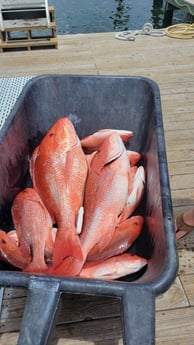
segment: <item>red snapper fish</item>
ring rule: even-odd
[[[14,230],[12,234],[6,233],[5,231],[1,230],[0,231],[0,259],[20,269],[25,269],[26,266],[30,263],[31,259],[31,255],[24,255],[21,250],[18,246],[18,242],[16,238]]]
[[[103,237],[104,240],[99,249],[101,251],[105,248],[112,238],[114,233],[115,227],[118,222],[118,218],[126,204],[128,193],[128,179],[129,161],[127,152],[122,140],[115,132],[106,137],[91,160],[90,167],[85,189],[84,206],[84,211],[82,231],[80,236],[83,252],[83,260],[78,260],[70,258],[66,258],[62,264],[55,270],[54,274],[71,275],[77,275],[81,269],[86,259],[87,255],[91,250],[101,239]]]
[[[25,267],[25,271],[32,272],[43,272],[48,269],[45,260],[49,263],[52,259],[53,244],[52,235],[52,221],[49,213],[39,196],[37,192],[32,188],[27,188],[17,194],[13,202],[11,210],[14,224],[17,234],[19,242],[19,246],[23,255],[27,257],[31,255],[33,260]]]
[[[107,260],[96,262],[87,262],[83,267],[80,273],[79,272],[79,277],[85,278],[100,279],[106,279],[108,280],[117,279],[130,274],[137,272],[147,264],[147,260],[146,259],[136,255],[133,255],[125,253],[120,255],[109,258]]]
[[[83,256],[81,244],[76,230],[78,215],[80,208],[83,204],[83,199],[88,167],[87,160],[81,146],[80,142],[73,125],[68,118],[60,118],[47,133],[39,145],[38,152],[35,152],[31,166],[34,185],[56,224],[58,229],[54,246],[53,257],[53,265],[58,266],[66,256],[73,256],[82,261]]]
[[[128,174],[129,164],[127,152],[121,139],[117,134],[110,134],[104,141],[99,150],[93,158],[91,164],[85,190],[83,227],[80,238],[84,251],[88,253],[95,244],[98,243],[102,236],[104,237],[104,241],[101,246],[101,250],[106,247],[113,235],[115,227],[118,221],[118,217],[124,208],[127,199],[128,183]]]

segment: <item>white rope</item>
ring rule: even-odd
[[[133,41],[135,40],[136,36],[141,34],[142,35],[148,35],[158,37],[165,36],[165,31],[161,29],[154,29],[152,24],[150,23],[145,23],[142,28],[141,30],[128,31],[118,32],[115,34],[115,38],[122,40]]]

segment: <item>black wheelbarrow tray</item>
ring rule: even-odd
[[[29,290],[18,341],[18,345],[45,345],[49,343],[61,294],[65,293],[111,296],[120,298],[123,339],[123,343],[129,345],[155,345],[155,300],[156,296],[166,291],[175,279],[178,268],[178,261],[170,190],[165,145],[160,96],[159,88],[156,83],[149,79],[140,77],[112,76],[62,75],[43,75],[31,79],[25,86],[8,119],[0,132],[0,227],[7,231],[12,228],[10,209],[14,196],[28,184],[28,158],[35,146],[39,144],[44,135],[57,119],[61,117],[69,117],[72,121],[80,138],[90,134],[102,128],[113,128],[131,130],[135,133],[128,145],[129,150],[141,151],[143,164],[146,172],[146,186],[144,198],[139,208],[139,212],[143,213],[145,220],[143,231],[131,249],[134,253],[148,259],[148,264],[145,269],[137,274],[118,280],[109,281],[30,274],[17,271],[3,263],[1,264],[0,281],[0,286],[25,287]]]

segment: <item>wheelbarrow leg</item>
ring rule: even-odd
[[[155,296],[153,296],[152,292],[138,287],[132,290],[127,288],[122,298],[122,314],[121,312],[122,318],[123,342],[124,345],[155,345]]]
[[[27,298],[20,332],[18,341],[17,345],[48,345],[50,336],[53,328],[55,324],[55,319],[56,313],[58,306],[60,297],[59,282],[54,280],[50,281],[46,281],[43,279],[39,279],[39,277],[31,278],[29,285],[29,289]]]

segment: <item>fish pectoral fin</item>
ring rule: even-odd
[[[22,237],[19,241],[19,247],[23,255],[27,257],[30,256],[31,256],[32,252],[31,254],[31,249],[30,247]]]
[[[84,208],[85,207],[81,206],[78,212],[78,213],[76,221],[76,232],[79,236],[81,234],[83,221],[84,212]]]
[[[53,248],[54,244],[51,236],[46,240],[45,245],[44,255],[46,263],[48,264],[52,263],[53,253]]]
[[[120,157],[124,152],[126,150],[124,145],[121,139],[117,134],[113,133],[106,138],[105,139],[100,147],[99,151],[96,154],[93,159],[94,165],[92,162],[92,169],[95,165],[95,170],[97,174],[99,174],[102,168],[109,164]]]
[[[131,216],[134,211],[140,203],[142,199],[144,193],[145,185],[145,172],[143,166],[140,166],[137,170],[134,181],[134,184],[132,189],[130,193],[129,194],[126,205],[119,217],[119,221],[120,223],[127,219],[127,218]]]

